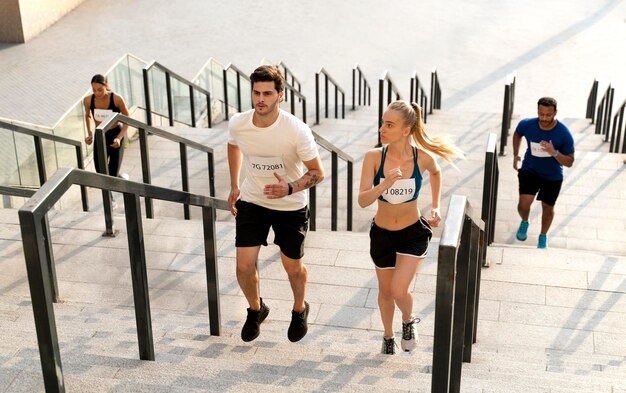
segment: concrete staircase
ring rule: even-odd
[[[102,238],[103,220],[99,213],[53,211],[50,219],[61,301],[54,306],[67,392],[338,391],[393,391],[430,392],[437,247],[436,240],[414,283],[415,311],[420,318],[420,344],[415,354],[379,355],[382,328],[378,314],[376,280],[367,251],[368,237],[361,233],[317,231],[307,237],[306,259],[310,277],[307,298],[311,305],[309,334],[300,343],[290,344],[285,337],[292,304],[291,292],[274,245],[263,249],[259,263],[262,295],[272,310],[258,339],[248,344],[238,338],[247,306],[234,277],[233,223],[218,222],[217,229],[223,335],[218,337],[209,335],[200,222],[165,218],[144,221],[156,361],[139,361],[123,216],[119,218],[121,233],[117,238]],[[477,342],[473,347],[472,363],[463,365],[462,392],[626,392],[626,329],[623,322],[626,311],[626,257],[559,249],[539,250],[504,245],[489,248],[492,267],[483,270]],[[16,210],[1,209],[0,329],[3,339],[0,348],[0,392],[43,392],[42,380]]]
[[[201,226],[192,208],[192,221],[183,221],[181,207],[155,201],[155,220],[144,219],[156,361],[139,361],[122,200],[115,214],[116,226],[121,232],[117,238],[103,238],[104,222],[101,212],[100,191],[90,190],[92,213],[84,213],[68,207],[50,214],[61,301],[54,306],[68,392],[345,391],[396,391],[429,392],[432,364],[436,263],[439,228],[427,258],[413,284],[421,341],[416,353],[390,357],[379,354],[382,331],[377,305],[377,283],[368,253],[369,241],[366,231],[375,209],[360,209],[356,203],[363,154],[377,142],[377,111],[372,107],[347,112],[344,120],[323,119],[313,130],[354,157],[354,233],[345,232],[345,165],[340,163],[339,232],[330,232],[330,180],[318,186],[318,231],[308,233],[305,258],[310,272],[307,298],[311,305],[310,332],[300,343],[290,344],[285,338],[292,305],[291,291],[274,245],[262,249],[259,263],[262,295],[272,309],[258,340],[243,344],[239,337],[247,305],[235,279],[234,221],[227,212],[220,212],[217,227],[223,335],[217,337],[209,335]],[[626,393],[626,331],[623,322],[626,311],[626,267],[624,201],[626,180],[620,155],[610,155],[585,120],[566,119],[577,140],[577,163],[567,173],[548,250],[537,250],[532,242],[537,228],[531,224],[530,239],[525,245],[512,239],[517,225],[517,181],[508,156],[500,159],[500,182],[495,244],[487,252],[492,267],[483,270],[477,342],[473,347],[472,363],[464,365],[461,392],[591,392]],[[0,392],[29,392],[44,391],[16,210],[4,209],[0,211],[0,364]],[[444,163],[443,213],[452,194],[466,195],[474,208],[481,211],[484,152],[488,132],[499,133],[499,114],[444,111],[428,118],[427,130],[448,134],[466,153],[466,159],[456,161],[456,169]],[[172,131],[215,148],[217,197],[227,198],[229,187],[226,151],[226,122],[211,129],[176,128]],[[150,137],[153,184],[181,189],[177,144]],[[191,192],[208,193],[207,157],[189,150]],[[133,142],[125,153],[123,169],[135,180],[141,179],[138,142]],[[421,209],[429,209],[429,193],[426,187],[419,203]],[[321,152],[330,179],[330,153]]]

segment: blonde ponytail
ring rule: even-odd
[[[425,130],[422,115],[422,108],[415,102],[409,103],[408,101],[398,100],[389,104],[388,109],[392,109],[401,113],[404,118],[406,124],[410,126],[411,130],[410,134],[416,146],[442,158],[447,162],[452,163],[455,157],[464,157],[463,152],[450,141],[448,137],[431,135]]]
[[[435,136],[431,135],[425,130],[422,115],[422,108],[416,103],[412,101],[411,106],[415,113],[416,117],[415,125],[412,127],[411,134],[416,145],[434,154],[439,156],[451,164],[454,157],[464,157],[463,152],[450,141],[449,138],[442,136]]]

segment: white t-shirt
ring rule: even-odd
[[[302,161],[310,161],[318,156],[318,148],[310,128],[298,118],[285,111],[281,110],[276,121],[268,127],[262,128],[255,126],[252,121],[254,109],[241,113],[235,114],[229,122],[229,134],[228,143],[239,147],[243,157],[242,164],[242,175],[243,181],[240,187],[242,200],[275,210],[288,211],[297,210],[307,206],[307,194],[303,192],[295,192],[291,195],[276,199],[269,199],[263,195],[264,185],[279,182],[272,172],[278,172],[288,183],[299,179],[304,175],[306,167]]]

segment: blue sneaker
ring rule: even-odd
[[[537,248],[542,249],[546,249],[547,247],[547,235],[545,234],[540,234],[538,239],[538,243]]]
[[[521,221],[518,231],[517,230],[516,238],[521,241],[525,241],[527,238],[527,231],[529,226],[529,222],[527,221]]]

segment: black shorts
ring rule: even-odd
[[[538,192],[537,199],[548,205],[554,206],[559,195],[563,180],[554,181],[545,179],[531,172],[524,170],[518,170],[519,188],[519,194],[536,195]]]
[[[261,245],[268,246],[267,239],[271,226],[275,234],[274,243],[279,246],[282,253],[291,259],[301,259],[304,254],[304,242],[308,228],[309,212],[307,207],[293,211],[282,211],[270,209],[251,203],[238,200],[236,204],[237,211],[236,222],[236,232],[235,247],[252,247]]]
[[[370,254],[373,261],[377,268],[385,269],[394,268],[396,263],[396,255],[400,254],[414,256],[420,258],[426,258],[429,242],[432,237],[432,230],[426,219],[422,216],[419,221],[405,228],[395,231],[387,230],[379,227],[372,221],[370,232]]]

